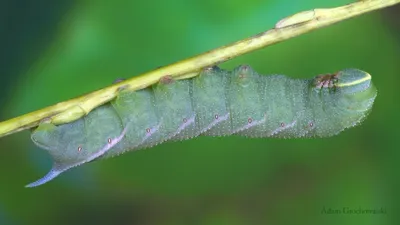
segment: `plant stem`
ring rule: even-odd
[[[86,115],[95,108],[114,99],[118,94],[119,90],[124,89],[133,91],[145,88],[157,82],[162,76],[170,75],[178,79],[187,78],[196,76],[201,69],[221,63],[233,58],[253,51],[300,35],[368,12],[400,3],[400,0],[364,0],[340,7],[325,9],[317,9],[301,12],[286,18],[278,22],[274,28],[246,39],[224,46],[215,49],[185,60],[154,70],[102,89],[93,92],[86,95],[56,104],[0,123],[0,137],[7,135],[37,126],[41,122],[48,121],[54,124],[59,124],[68,123],[78,119]]]

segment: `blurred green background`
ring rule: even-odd
[[[70,171],[44,186],[27,190],[24,185],[43,176],[51,167],[50,157],[30,142],[28,130],[0,139],[0,225],[27,224],[110,224],[173,225],[204,224],[208,225],[291,224],[352,224],[376,225],[397,224],[400,220],[398,212],[399,166],[400,84],[400,7],[394,7],[358,17],[234,59],[220,66],[229,70],[241,64],[248,64],[263,74],[281,73],[293,77],[308,78],[318,74],[334,72],[344,68],[353,67],[370,72],[379,92],[372,113],[362,126],[350,129],[333,138],[291,140],[202,137],[183,142],[162,144],[151,149],[125,154],[120,157],[88,164]],[[1,103],[0,120],[5,120],[109,85],[117,78],[133,76],[244,38],[269,29],[281,18],[302,10],[343,5],[352,2],[347,0],[269,0],[209,0],[131,1],[124,0],[50,1],[8,1],[1,2],[0,41]],[[386,209],[385,214],[323,214],[324,207],[334,209],[346,207],[353,209]]]

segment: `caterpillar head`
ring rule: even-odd
[[[366,72],[356,69],[348,69],[337,72],[335,76],[337,80],[334,85],[342,99],[339,103],[344,103],[347,107],[348,110],[369,112],[377,95],[377,91],[371,80],[371,75]]]
[[[326,115],[324,121],[326,121],[318,133],[321,136],[332,136],[347,128],[360,124],[366,117],[371,110],[375,99],[377,95],[377,92],[371,80],[371,75],[363,71],[356,69],[346,69],[330,75],[317,76],[314,80],[314,84],[313,86],[319,103],[315,108],[322,115]]]
[[[371,75],[366,72],[356,69],[345,69],[334,74],[322,75],[317,76],[314,80],[314,86],[316,90],[332,94],[334,91],[335,97],[346,98],[350,104],[358,104],[362,102],[370,102],[374,100],[377,94],[376,88],[374,86],[371,80]]]
[[[334,76],[337,80],[336,87],[341,89],[341,91],[345,94],[352,94],[357,95],[366,91],[371,92],[374,96],[376,91],[371,81],[371,75],[366,72],[356,69],[347,69],[338,72]]]

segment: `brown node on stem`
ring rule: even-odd
[[[114,80],[113,83],[114,84],[119,83],[126,80],[125,78],[118,78]]]

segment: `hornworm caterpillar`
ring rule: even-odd
[[[32,133],[31,137],[34,143],[49,152],[54,161],[51,171],[43,178],[26,186],[33,187],[50,181],[64,171],[87,162],[120,154],[127,151],[147,148],[168,141],[184,140],[201,135],[218,136],[237,135],[251,137],[276,137],[280,138],[325,137],[335,135],[345,129],[359,124],[366,116],[371,109],[377,93],[368,73],[355,69],[346,69],[330,75],[321,75],[311,79],[292,79],[282,75],[261,76],[248,66],[240,66],[231,72],[225,71],[216,67],[205,69],[199,76],[184,80],[174,80],[169,76],[163,77],[157,85],[138,91],[121,90],[117,98],[110,102],[93,110],[85,117],[71,123],[57,126],[47,123],[40,124]]]

